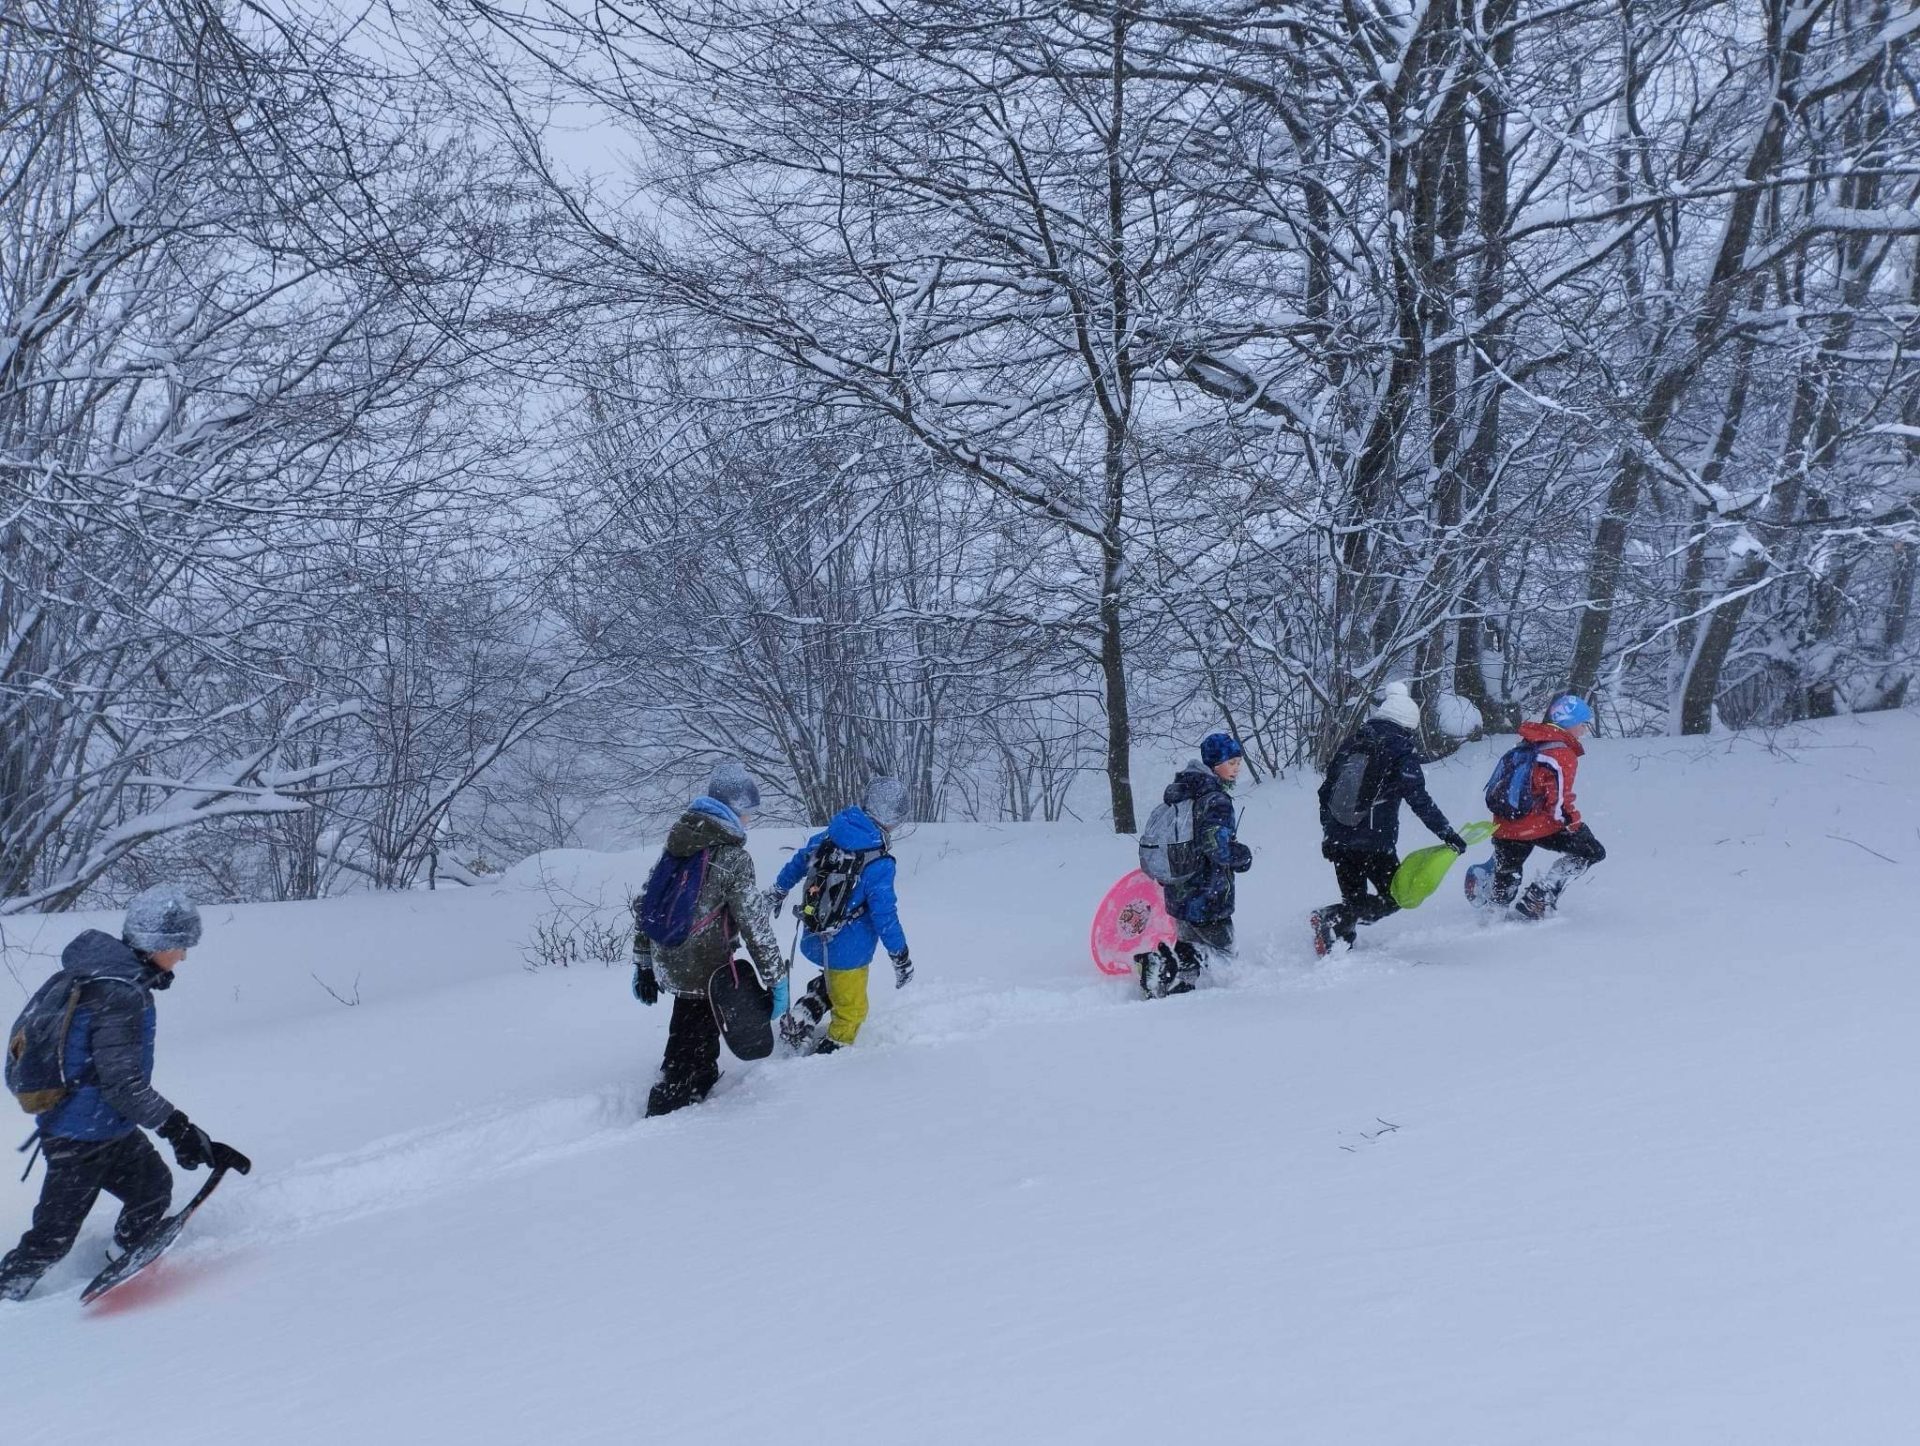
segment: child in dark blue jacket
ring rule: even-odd
[[[137,896],[128,908],[121,939],[92,929],[76,937],[62,953],[61,968],[34,996],[15,1031],[24,1049],[46,1049],[61,1079],[73,1081],[54,1105],[36,1116],[37,1134],[47,1172],[30,1227],[14,1250],[0,1260],[0,1299],[24,1299],[45,1272],[69,1253],[91,1208],[103,1191],[122,1203],[113,1238],[122,1249],[132,1248],[164,1218],[171,1200],[172,1174],[141,1128],[151,1129],[168,1141],[182,1169],[219,1164],[246,1172],[250,1164],[236,1151],[213,1140],[152,1087],[156,1016],[153,992],[170,987],[174,970],[202,935],[197,908],[176,888],[160,885]]]
[[[894,968],[896,988],[904,987],[914,975],[908,944],[899,919],[895,889],[896,865],[886,847],[892,830],[905,820],[909,801],[903,784],[892,778],[878,778],[869,785],[861,805],[844,809],[789,859],[776,878],[773,911],[777,917],[786,895],[804,879],[820,848],[828,842],[856,857],[865,856],[848,902],[845,922],[827,939],[806,930],[799,951],[822,969],[780,1024],[782,1035],[800,1053],[828,1053],[853,1043],[869,1011],[868,988],[869,966],[879,946],[884,945]]]
[[[1399,909],[1389,890],[1400,861],[1397,851],[1400,804],[1405,801],[1432,832],[1458,855],[1467,846],[1427,791],[1415,734],[1420,722],[1420,709],[1404,682],[1388,684],[1372,716],[1335,753],[1319,791],[1323,857],[1333,864],[1342,899],[1311,915],[1316,954],[1326,955],[1337,938],[1352,947],[1358,925],[1375,923]]]
[[[1231,735],[1220,731],[1203,739],[1200,758],[1189,763],[1164,790],[1163,801],[1169,805],[1191,802],[1193,814],[1193,871],[1165,888],[1166,904],[1178,931],[1177,945],[1137,956],[1142,994],[1151,999],[1189,991],[1211,954],[1232,955],[1234,943],[1235,876],[1250,869],[1253,855],[1237,838],[1237,821],[1230,793],[1245,763],[1242,745]]]

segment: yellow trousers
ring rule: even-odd
[[[830,969],[826,971],[827,990],[832,1010],[828,1036],[836,1045],[845,1046],[852,1044],[869,1011],[868,990],[869,968],[863,967],[856,969]]]

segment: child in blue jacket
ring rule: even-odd
[[[782,1036],[800,1053],[827,1053],[852,1043],[868,1013],[868,970],[877,948],[884,944],[893,965],[897,989],[913,977],[913,966],[898,914],[895,892],[895,860],[886,850],[889,834],[906,818],[908,794],[899,780],[882,777],[871,782],[860,805],[844,809],[787,862],[775,881],[774,910],[777,915],[786,895],[805,878],[818,850],[827,842],[864,859],[850,898],[845,922],[827,939],[809,930],[801,937],[800,953],[823,969],[781,1023]]]
[[[120,938],[95,930],[84,931],[63,950],[60,970],[38,990],[16,1028],[23,1056],[45,1054],[44,1063],[70,1082],[36,1119],[36,1136],[46,1163],[45,1181],[28,1230],[0,1263],[0,1300],[23,1300],[47,1271],[70,1252],[92,1207],[103,1192],[121,1203],[113,1238],[122,1251],[136,1248],[165,1218],[171,1200],[173,1176],[142,1130],[152,1130],[169,1143],[180,1168],[251,1168],[245,1156],[209,1136],[152,1086],[157,1019],[153,994],[172,985],[175,969],[202,937],[198,909],[178,887],[160,884],[131,901]]]

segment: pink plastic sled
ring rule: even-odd
[[[1135,955],[1156,950],[1163,943],[1173,944],[1177,937],[1177,928],[1167,912],[1162,887],[1147,874],[1137,870],[1121,879],[1107,894],[1096,911],[1090,938],[1093,960],[1104,975],[1130,975],[1136,972]]]

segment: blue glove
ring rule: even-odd
[[[772,987],[772,1015],[776,1020],[788,1013],[790,1001],[789,979],[783,975]]]

